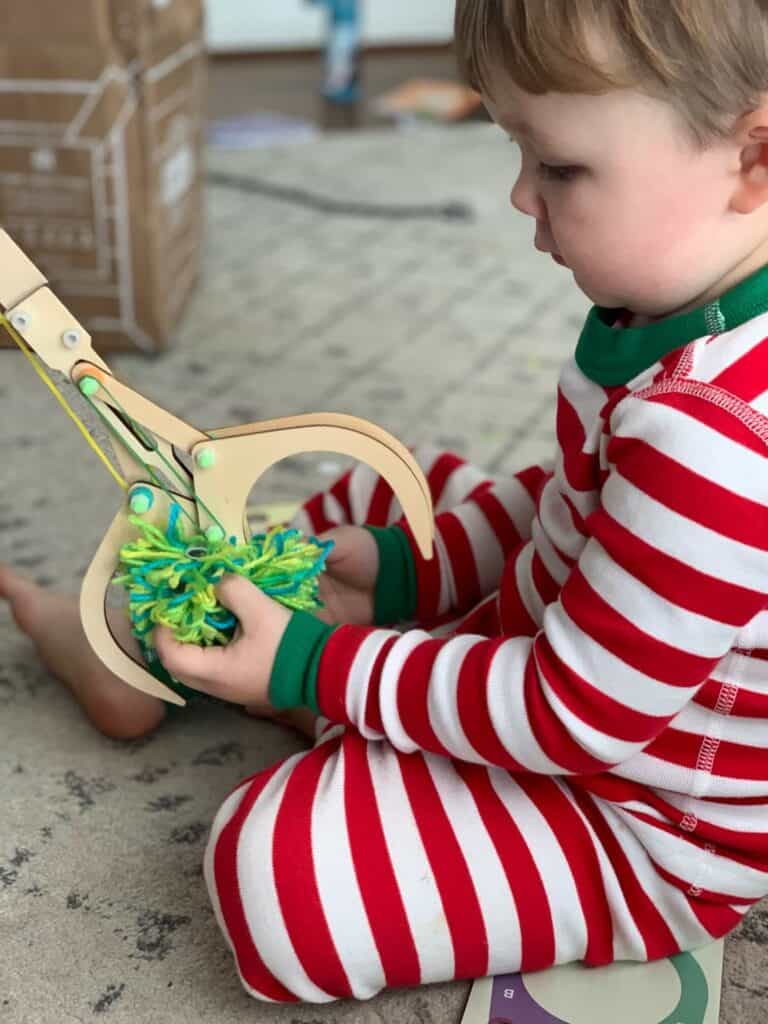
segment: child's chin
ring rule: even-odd
[[[608,309],[615,309],[624,308],[625,303],[617,297],[617,295],[603,290],[579,279],[578,273],[574,272],[574,279],[581,292],[596,306]]]

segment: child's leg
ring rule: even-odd
[[[388,483],[366,464],[358,463],[325,492],[317,493],[305,503],[291,524],[306,534],[318,534],[341,525],[358,525],[387,526],[399,520],[403,513]],[[486,472],[471,465],[459,456],[427,444],[414,448],[412,454],[426,476],[437,513],[454,508],[464,502],[482,485],[492,483],[493,479]]]
[[[487,509],[496,511],[486,524],[488,535],[495,532],[501,545],[500,529],[509,543],[511,536],[517,541],[528,534],[535,511],[534,493],[549,473],[544,467],[532,466],[507,479],[500,480],[455,454],[424,443],[412,450],[413,457],[426,476],[436,517],[447,512],[456,513],[456,522],[462,522],[461,506],[474,501],[482,502],[487,492],[493,492],[493,499],[487,502]],[[325,491],[314,494],[297,512],[291,525],[306,535],[317,535],[339,526],[354,525],[388,526],[403,520],[402,509],[387,481],[366,464],[358,463]],[[419,621],[418,625],[438,635],[459,631],[492,635],[500,629],[497,594],[491,592],[468,615],[455,613],[451,610],[433,618]],[[476,523],[486,514],[478,506],[467,519]],[[530,627],[528,616],[525,612],[518,627],[521,632]],[[503,566],[502,558],[499,564],[499,577]]]
[[[0,565],[0,601],[6,601],[18,626],[32,641],[42,661],[51,673],[66,685],[97,729],[113,739],[134,739],[153,731],[165,718],[167,709],[163,701],[130,687],[106,668],[93,652],[86,638],[81,624],[78,598],[49,592],[6,567]],[[139,660],[142,656],[124,612],[108,611],[111,629],[120,646]],[[308,710],[299,709],[274,716],[276,720],[314,739],[316,717]]]
[[[80,619],[77,597],[49,592],[5,567],[0,567],[0,600],[6,600],[20,629],[30,637],[46,667],[69,688],[93,724],[106,735],[120,739],[131,739],[148,733],[159,725],[165,714],[163,702],[130,687],[108,670],[94,654],[85,636]],[[116,614],[111,620],[111,627],[122,648],[141,656],[124,614]]]
[[[261,1000],[319,1002],[348,997],[365,999],[385,988],[534,970],[573,960],[603,965],[616,959],[652,960],[702,945],[736,925],[731,907],[703,906],[657,874],[648,855],[609,805],[560,780],[541,776],[515,777],[502,771],[419,754],[403,755],[384,742],[367,742],[359,734],[336,727],[326,732],[316,747],[246,781],[225,801],[215,820],[205,857],[205,874],[216,914],[247,990]]]

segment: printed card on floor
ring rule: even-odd
[[[718,1024],[721,992],[724,946],[720,942],[693,953],[681,955],[649,964],[622,963],[592,970],[576,964],[527,975],[507,975],[475,981],[461,1024]]]

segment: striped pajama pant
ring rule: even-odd
[[[575,960],[598,966],[617,960],[651,960],[701,946],[725,931],[706,906],[663,879],[612,803],[592,795],[577,779],[522,774],[422,753],[404,754],[385,741],[370,741],[354,730],[320,720],[316,745],[244,780],[227,798],[215,818],[203,866],[214,909],[247,992],[263,1001],[321,1003],[340,998],[368,999],[387,988],[534,970]],[[368,467],[359,465],[327,492],[306,503],[295,524],[312,533],[351,521],[384,526],[400,517],[396,501],[381,502],[381,484]],[[451,475],[434,497],[437,512],[459,505],[486,478],[480,471],[468,467]],[[455,631],[494,630],[495,601],[454,626]],[[436,452],[426,448],[413,452],[423,466],[434,465]],[[360,495],[378,494],[375,516]]]

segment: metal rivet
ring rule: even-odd
[[[80,331],[75,329],[65,331],[61,339],[63,346],[68,349],[73,349],[77,347],[82,339],[82,335]]]
[[[24,331],[29,325],[31,321],[31,318],[29,314],[23,311],[18,311],[11,316],[10,321],[13,327],[20,331]]]

